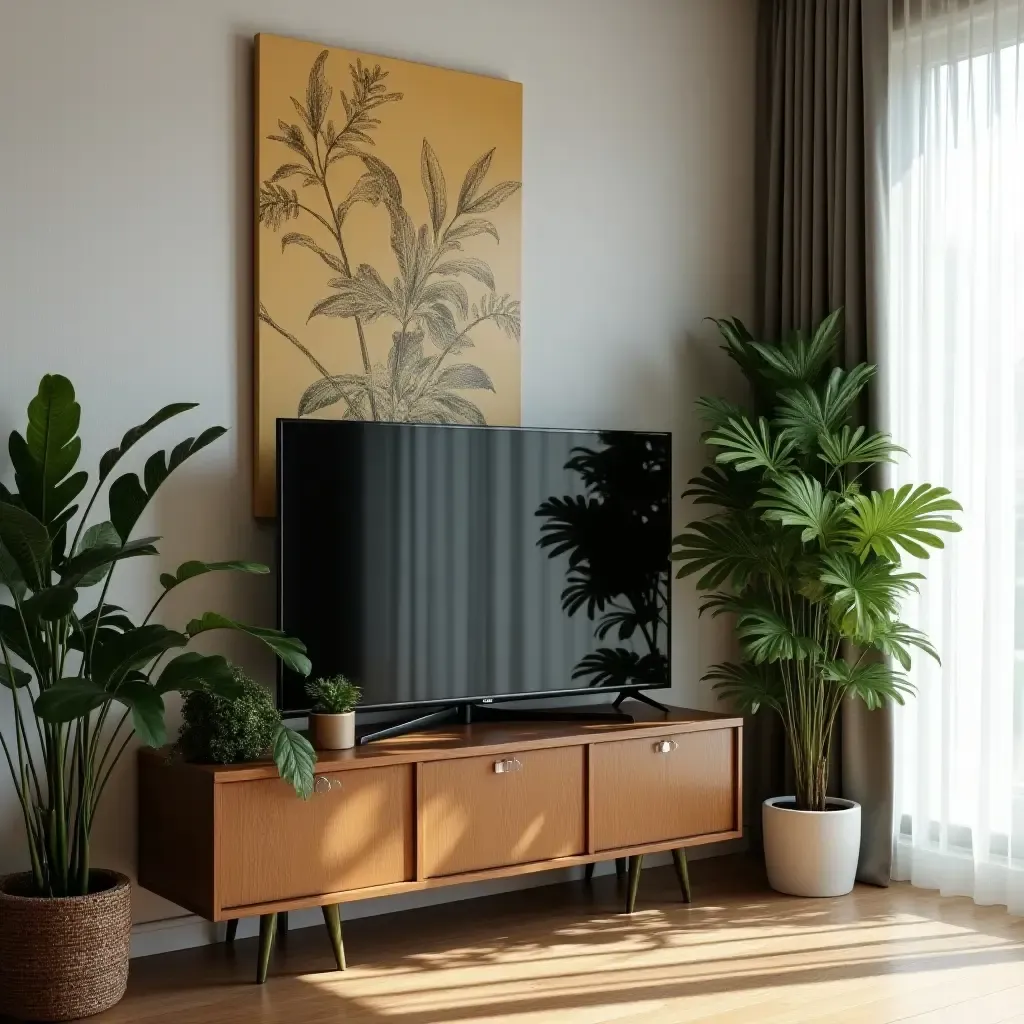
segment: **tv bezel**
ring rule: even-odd
[[[438,430],[505,431],[524,433],[593,435],[603,433],[620,433],[664,438],[667,444],[670,472],[669,497],[672,501],[672,435],[670,431],[612,428],[579,428],[423,423],[411,421],[366,421],[280,417],[276,421],[275,439],[277,456],[275,469],[276,527],[275,561],[276,579],[276,616],[278,629],[283,629],[284,577],[282,570],[282,556],[284,521],[283,488],[284,460],[281,456],[283,435],[288,426],[318,424],[325,428],[344,428],[350,425],[429,428]],[[373,704],[359,704],[356,711],[368,713],[454,708],[476,705],[490,706],[520,701],[543,701],[556,698],[625,694],[655,690],[666,690],[672,687],[672,578],[670,561],[667,609],[667,641],[668,679],[666,683],[655,685],[632,683],[619,687],[600,687],[588,686],[541,690],[522,693],[443,697]],[[284,718],[305,717],[312,709],[307,706],[296,708],[286,707],[284,698],[286,666],[277,658],[276,690],[277,705]]]

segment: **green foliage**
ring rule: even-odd
[[[236,668],[231,671],[239,692],[229,699],[205,688],[184,693],[181,709],[182,724],[175,750],[188,761],[204,763],[227,764],[259,760],[270,752],[277,728],[281,721],[279,712],[270,693],[241,670]]]
[[[361,688],[342,675],[336,675],[328,678],[319,678],[307,681],[305,686],[306,692],[313,702],[312,710],[317,713],[340,714],[353,711],[361,698]]]
[[[901,601],[916,589],[922,574],[901,569],[904,555],[927,559],[930,549],[943,548],[943,535],[961,530],[950,514],[962,509],[946,489],[926,484],[862,493],[861,480],[874,464],[892,462],[899,448],[886,433],[869,434],[851,421],[875,368],[865,363],[846,370],[832,366],[842,326],[840,309],[825,319],[809,337],[799,331],[778,344],[756,341],[739,320],[717,320],[726,350],[750,382],[757,416],[719,399],[701,398],[698,411],[711,427],[703,439],[714,451],[715,464],[693,479],[684,495],[721,510],[689,525],[674,541],[673,558],[681,564],[677,576],[698,574],[697,589],[716,591],[702,600],[701,613],[734,614],[742,661],[713,666],[705,677],[721,695],[749,714],[768,706],[782,717],[794,763],[799,808],[823,810],[834,721],[844,698],[853,697],[876,709],[888,701],[902,703],[913,687],[884,660],[894,658],[905,672],[911,668],[911,647],[938,658],[926,636],[899,620]]]
[[[12,432],[9,443],[17,491],[0,486],[0,582],[7,594],[0,604],[0,686],[13,703],[14,735],[10,740],[0,733],[0,745],[14,782],[26,830],[35,888],[42,895],[82,894],[88,887],[92,822],[112,772],[134,734],[142,744],[159,745],[166,741],[165,695],[172,692],[200,695],[228,706],[243,690],[224,657],[183,650],[200,632],[226,628],[255,638],[301,674],[310,671],[303,644],[275,630],[246,625],[209,611],[179,630],[150,621],[165,594],[195,577],[213,571],[267,573],[266,566],[244,561],[188,562],[161,576],[162,591],[140,623],[106,599],[112,576],[121,560],[156,556],[158,537],[129,538],[148,504],[173,471],[225,432],[214,426],[146,459],[142,474],[124,473],[108,484],[108,517],[91,523],[90,514],[118,463],[149,433],[168,420],[195,407],[190,403],[170,404],[130,431],[100,459],[97,483],[82,511],[76,501],[88,482],[88,474],[76,467],[82,444],[77,434],[81,413],[70,380],[48,374],[29,405],[26,434]],[[280,741],[285,775],[302,794],[313,784],[301,737]],[[262,747],[266,751],[279,738],[275,733]],[[86,601],[93,587],[99,587],[98,597]]]
[[[495,390],[489,375],[475,363],[450,361],[475,344],[474,331],[488,322],[516,341],[520,340],[520,303],[508,295],[497,297],[494,274],[486,260],[464,251],[467,245],[501,240],[493,222],[479,215],[494,211],[521,188],[518,180],[485,185],[495,150],[484,153],[465,172],[456,202],[451,202],[442,163],[427,138],[422,139],[420,176],[429,222],[416,226],[394,171],[370,151],[380,124],[379,107],[402,101],[402,93],[390,92],[381,66],[350,65],[350,88],[336,90],[343,118],[338,129],[330,116],[334,91],[327,78],[328,51],[323,50],[311,65],[304,103],[291,98],[301,123],[279,122],[279,133],[267,137],[290,150],[289,157],[258,189],[258,222],[275,233],[294,219],[315,234],[291,230],[281,236],[282,251],[292,246],[308,250],[333,273],[325,280],[330,292],[311,307],[307,318],[330,317],[351,322],[362,363],[362,373],[332,374],[292,332],[279,325],[263,307],[259,319],[298,349],[320,375],[299,398],[299,417],[341,404],[346,418],[482,424],[483,412],[464,392]],[[380,224],[389,230],[390,247],[398,273],[351,260],[346,241],[346,219],[358,203],[380,208]],[[384,360],[374,358],[363,327],[382,319],[394,322],[391,346]],[[465,285],[468,278],[487,288],[480,301],[472,304]],[[354,166],[363,171],[354,182],[342,172]],[[339,203],[339,176],[348,189]]]

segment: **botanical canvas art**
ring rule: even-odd
[[[262,34],[257,39],[256,168],[256,453],[253,507],[257,515],[274,515],[276,418],[300,416],[432,422],[517,424],[520,417],[521,86],[515,83]]]

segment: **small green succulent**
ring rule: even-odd
[[[308,681],[305,686],[306,692],[313,702],[312,710],[316,713],[337,714],[346,713],[353,710],[361,698],[361,689],[342,674]]]

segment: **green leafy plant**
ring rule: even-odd
[[[430,422],[485,423],[481,409],[461,392],[495,389],[489,375],[475,363],[450,361],[475,345],[473,331],[488,322],[518,342],[521,322],[520,303],[508,294],[497,295],[493,271],[486,261],[463,250],[489,238],[499,244],[499,231],[486,216],[519,190],[519,181],[505,181],[484,187],[495,149],[486,152],[467,170],[457,197],[450,203],[443,167],[426,137],[422,142],[420,168],[429,221],[417,227],[405,206],[399,178],[389,166],[370,152],[382,107],[402,101],[404,94],[389,91],[381,66],[350,65],[350,91],[338,90],[340,126],[330,117],[334,92],[324,69],[330,51],[323,50],[311,67],[304,101],[291,97],[301,123],[279,122],[279,133],[267,137],[291,151],[288,158],[258,190],[258,221],[264,228],[277,232],[294,219],[313,232],[285,231],[280,246],[306,251],[328,268],[331,293],[311,307],[308,319],[323,316],[352,321],[363,372],[334,375],[291,330],[277,322],[265,306],[259,307],[259,320],[298,349],[320,375],[302,394],[296,412],[301,417],[341,402],[345,418]],[[352,262],[345,221],[357,203],[384,208],[390,225],[390,244],[398,273],[389,285],[377,267]],[[381,318],[394,322],[390,348],[384,361],[374,361],[365,327]],[[339,201],[339,173],[351,165],[363,168]],[[472,304],[463,279],[475,279],[488,290]]]
[[[185,693],[182,702],[182,726],[174,749],[187,761],[224,764],[252,761],[265,757],[275,744],[281,731],[285,729],[278,709],[270,693],[239,668],[235,667],[231,670],[239,692],[233,697],[226,697],[206,688]]]
[[[942,535],[961,530],[950,514],[962,509],[946,489],[925,484],[881,491],[864,491],[864,479],[874,465],[891,461],[900,449],[886,433],[871,433],[853,423],[859,397],[876,370],[867,363],[845,370],[834,366],[836,344],[842,330],[842,310],[835,311],[809,337],[800,332],[779,344],[756,341],[739,320],[717,320],[728,353],[750,382],[756,408],[750,413],[720,399],[702,398],[698,407],[709,428],[702,439],[717,452],[715,463],[691,481],[684,497],[720,508],[708,518],[691,523],[675,540],[672,557],[682,563],[677,576],[698,574],[697,589],[711,592],[702,600],[701,613],[734,615],[742,660],[713,666],[706,676],[721,695],[751,714],[766,706],[781,715],[792,756],[798,808],[824,811],[833,726],[844,698],[854,697],[874,709],[891,700],[902,704],[913,688],[904,673],[911,668],[911,647],[939,658],[926,635],[899,620],[900,603],[923,576],[901,567],[904,553],[923,559],[943,544]]]
[[[361,688],[342,675],[337,675],[327,678],[318,678],[307,682],[305,687],[307,695],[312,699],[314,713],[341,714],[354,710],[361,697]]]
[[[184,650],[193,638],[211,630],[226,629],[246,634],[263,643],[292,669],[306,676],[311,668],[303,643],[276,630],[247,625],[210,611],[177,630],[151,620],[166,595],[193,578],[211,572],[268,573],[267,566],[248,561],[188,562],[160,576],[161,592],[140,622],[106,598],[115,570],[123,559],[156,556],[158,537],[130,538],[155,493],[172,472],[226,431],[214,426],[148,458],[141,476],[131,471],[110,480],[116,467],[141,439],[166,421],[195,407],[194,403],[170,404],[124,434],[120,444],[101,455],[96,483],[80,515],[76,500],[88,484],[88,473],[76,468],[82,447],[78,432],[81,410],[69,379],[47,374],[29,405],[26,433],[12,432],[8,446],[17,490],[0,485],[0,580],[9,599],[0,605],[0,683],[8,692],[13,705],[14,734],[10,741],[0,732],[0,743],[16,789],[27,835],[33,881],[37,893],[54,897],[88,892],[91,830],[96,810],[114,769],[134,733],[144,745],[159,746],[166,740],[164,697],[169,693],[205,690],[231,701],[243,691],[224,656]],[[274,755],[283,776],[305,795],[312,789],[311,749],[306,739],[287,729],[278,736]],[[107,483],[108,518],[90,523],[92,510]],[[100,596],[92,601],[84,600],[96,587]]]

